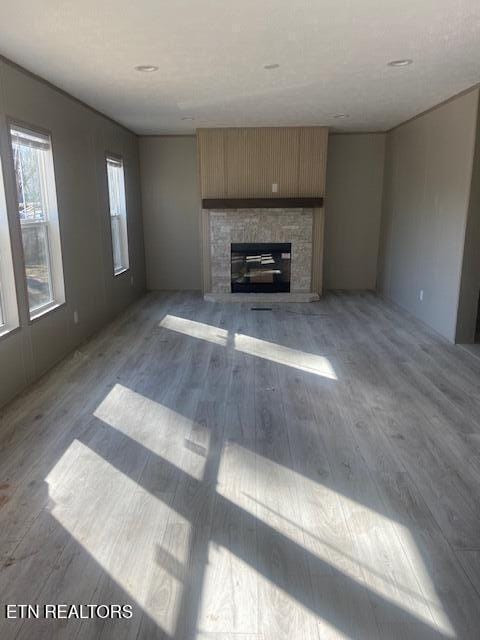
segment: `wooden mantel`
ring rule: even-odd
[[[202,198],[202,209],[211,210],[259,208],[319,208],[323,207],[323,197],[283,197],[279,198]]]

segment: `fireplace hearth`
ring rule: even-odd
[[[290,292],[291,262],[291,243],[231,243],[231,293],[279,293]]]

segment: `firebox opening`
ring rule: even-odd
[[[290,292],[291,250],[291,243],[231,243],[231,293],[240,292]]]

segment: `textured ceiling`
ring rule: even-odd
[[[0,53],[139,133],[188,133],[201,126],[328,125],[340,130],[386,130],[480,81],[480,0],[235,0],[0,0]],[[413,66],[393,69],[385,64],[397,58],[413,58]],[[134,71],[135,65],[156,64],[159,72],[147,74]],[[350,113],[348,120],[334,120],[335,113]],[[263,68],[266,63],[279,63],[279,68],[268,71]],[[184,116],[195,116],[195,121],[182,121]]]

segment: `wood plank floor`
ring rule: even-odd
[[[252,311],[248,305],[205,303],[197,293],[149,294],[0,413],[0,601],[0,638],[49,639],[275,640],[480,638],[480,362],[463,349],[449,345],[371,294],[328,293],[318,304],[275,305],[270,311]],[[4,604],[132,604],[132,619],[7,620]]]

